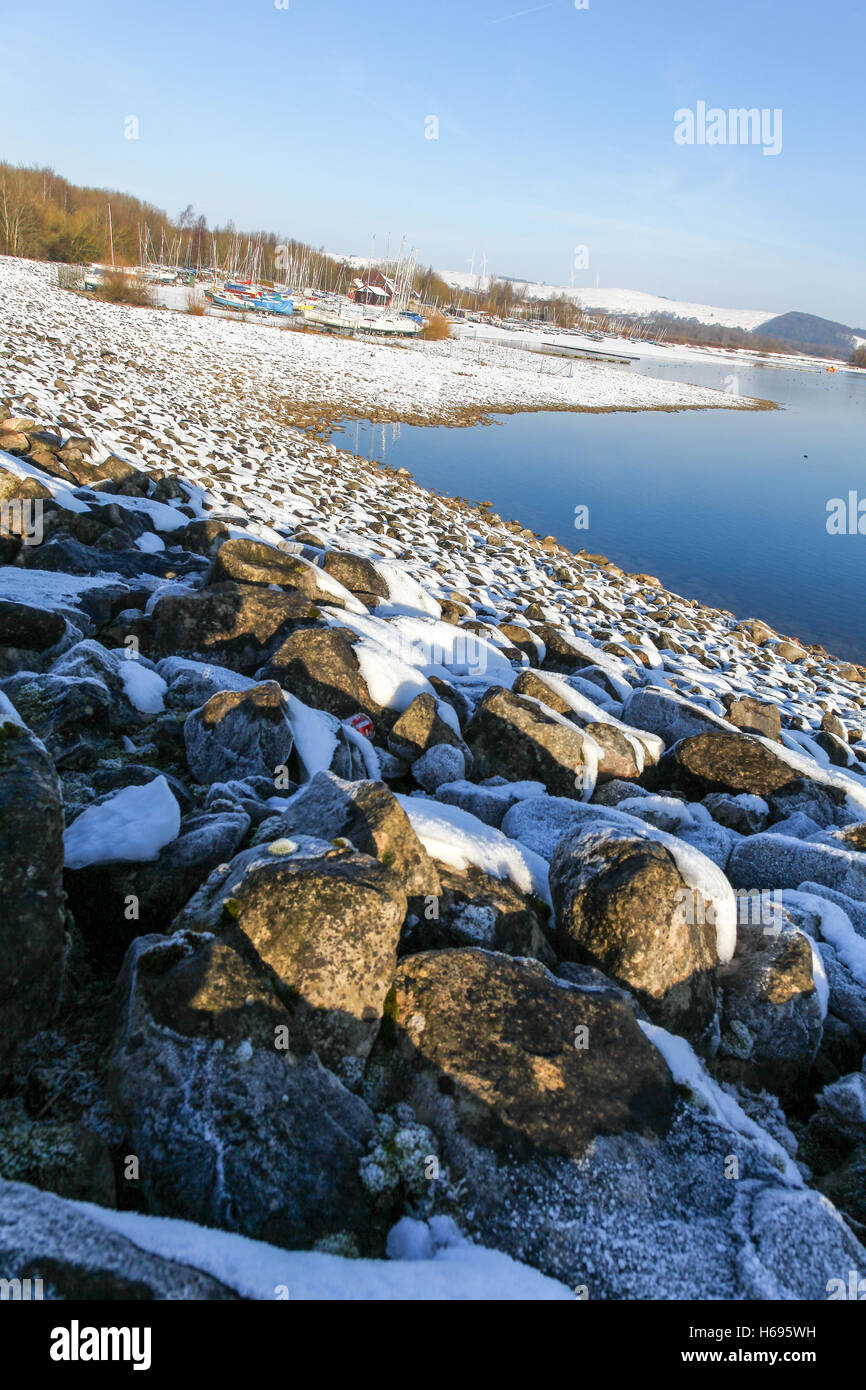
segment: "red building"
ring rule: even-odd
[[[357,277],[353,279],[350,297],[355,303],[369,305],[377,305],[381,307],[388,307],[392,300],[395,288],[394,282],[376,268],[371,268],[363,272],[362,278]]]

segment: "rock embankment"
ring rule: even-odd
[[[574,555],[482,509],[422,492],[405,473],[371,466],[265,419],[238,398],[234,415],[192,390],[183,411],[166,410],[172,364],[155,352],[116,377],[108,334],[101,345],[14,335],[0,410],[0,492],[7,524],[0,545],[0,1247],[6,1278],[46,1273],[54,1297],[231,1297],[206,1269],[148,1254],[71,1203],[184,1219],[282,1247],[382,1259],[423,1226],[422,1247],[470,1239],[596,1298],[827,1298],[828,1283],[866,1265],[866,672],[590,557]]]

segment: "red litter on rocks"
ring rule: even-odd
[[[374,726],[370,718],[362,713],[358,713],[344,722],[351,726],[359,733],[368,738],[372,738],[374,734]]]

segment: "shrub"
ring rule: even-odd
[[[435,313],[425,321],[419,336],[426,341],[439,341],[451,338],[451,326],[449,322],[442,314]]]
[[[148,285],[137,278],[126,274],[121,271],[111,271],[103,274],[93,296],[100,301],[145,307],[153,307],[152,293]]]
[[[189,289],[186,295],[187,313],[194,316],[203,316],[206,312],[206,306],[204,298],[200,291],[196,289]]]

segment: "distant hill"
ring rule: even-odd
[[[761,336],[767,336],[807,351],[848,355],[857,344],[854,340],[866,337],[863,330],[854,329],[841,323],[798,311],[792,311],[764,321],[760,327]]]

